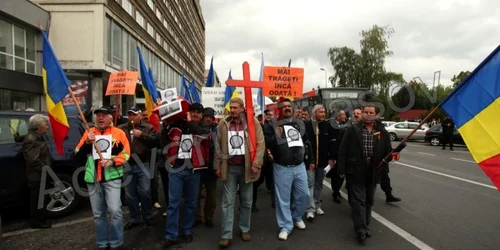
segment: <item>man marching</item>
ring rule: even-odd
[[[131,151],[133,155],[128,162],[130,166],[130,170],[124,173],[124,180],[128,182],[125,188],[126,197],[128,202],[131,220],[124,227],[125,231],[140,225],[141,215],[146,225],[153,226],[152,210],[151,191],[150,168],[156,166],[150,166],[150,161],[152,149],[157,147],[159,141],[158,136],[152,125],[144,121],[140,108],[132,107],[127,112],[129,122],[120,125],[118,128],[124,131],[127,136],[131,147]],[[141,161],[136,163],[136,157]],[[139,208],[139,203],[141,204]]]
[[[240,197],[240,208],[239,223],[240,235],[243,241],[250,241],[251,237],[250,234],[251,212],[253,192],[253,182],[259,179],[265,148],[265,141],[261,127],[255,118],[255,131],[257,143],[256,154],[253,164],[251,161],[248,139],[248,129],[244,112],[244,101],[240,98],[233,98],[230,102],[230,116],[220,121],[217,130],[217,138],[215,148],[216,152],[215,156],[214,167],[216,174],[223,180],[223,190],[221,224],[221,238],[219,245],[222,249],[230,245],[233,235],[234,206],[238,184],[239,185]]]
[[[305,158],[307,158],[307,167],[313,170],[315,159],[310,147],[303,147],[308,140],[305,126],[302,120],[294,116],[292,105],[290,99],[285,99],[278,104],[280,111],[280,119],[272,121],[272,124],[268,125],[265,130],[266,144],[270,149],[274,162],[273,166],[276,202],[277,207],[276,212],[277,221],[280,231],[278,238],[285,241],[293,229],[294,221],[296,227],[300,229],[307,228],[302,220],[302,217],[309,203],[310,195],[306,170],[304,163]],[[292,190],[293,190],[293,200],[294,204],[291,209],[290,203]]]
[[[116,249],[123,244],[123,225],[121,203],[121,188],[124,163],[129,160],[130,154],[130,146],[126,135],[122,130],[112,126],[112,111],[105,108],[100,108],[94,111],[96,117],[96,127],[91,128],[85,132],[75,150],[77,157],[82,158],[86,158],[86,168],[84,180],[87,184],[95,225],[95,229],[97,244],[99,249]],[[97,143],[102,151],[107,151],[110,158],[106,157],[104,152],[102,152],[104,159],[100,160],[93,157],[93,142]],[[107,212],[109,212],[111,218],[109,226],[107,220]],[[98,136],[107,136],[103,137],[98,138]]]
[[[367,237],[371,237],[371,232],[369,227],[371,218],[371,211],[374,201],[374,197],[377,181],[381,179],[380,172],[376,170],[379,164],[386,165],[392,160],[392,156],[387,159],[383,158],[391,152],[392,148],[388,132],[381,123],[376,123],[380,110],[373,105],[366,105],[363,109],[363,118],[362,122],[346,128],[339,149],[337,166],[340,175],[345,175],[348,188],[349,200],[351,207],[352,218],[358,241],[363,242]]]

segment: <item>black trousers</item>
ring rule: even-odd
[[[255,205],[257,201],[258,196],[257,193],[258,188],[261,184],[265,182],[266,186],[266,187],[269,191],[271,195],[271,200],[273,204],[274,202],[274,182],[273,175],[272,162],[266,161],[265,160],[265,164],[262,166],[260,178],[256,181],[253,184],[253,203],[251,204]],[[268,156],[263,156],[266,157]]]
[[[160,165],[162,166],[158,167],[158,172],[160,176],[162,183],[164,195],[165,199],[166,207],[168,207],[169,201],[169,183],[168,172],[164,166],[165,165]]]
[[[443,140],[442,147],[444,150],[447,144],[451,145],[450,146],[450,149],[453,149],[453,144],[452,135],[444,135],[443,133]]]
[[[369,230],[369,226],[371,221],[371,215],[372,207],[374,203],[374,198],[376,187],[376,183],[373,182],[371,174],[365,174],[364,181],[356,175],[355,181],[351,181],[349,176],[345,177],[347,178],[349,201],[351,207],[351,211],[354,228],[356,233],[364,234]]]
[[[159,172],[157,166],[151,166],[150,164],[150,167],[154,167],[153,177],[151,180],[151,196],[152,206],[155,203],[159,202],[159,195],[158,190],[159,184],[158,186],[159,177],[158,179]]]
[[[384,171],[384,172],[381,177],[380,184],[381,189],[385,192],[386,195],[388,195],[392,194],[392,189],[390,181],[390,179],[388,171]]]
[[[334,172],[331,178],[331,187],[333,192],[332,195],[334,198],[340,196],[340,190],[344,182],[344,178],[341,177],[338,173],[338,168],[335,168],[330,170],[330,171],[334,171]]]
[[[42,224],[46,222],[47,215],[46,213],[45,206],[47,203],[47,197],[45,196],[40,197],[40,188],[41,182],[37,181],[39,182],[30,182],[28,183],[30,191],[30,223],[33,225],[38,225]],[[39,199],[43,199],[42,204],[39,208],[38,204],[39,206]]]

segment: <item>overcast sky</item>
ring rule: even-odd
[[[210,59],[214,55],[214,67],[221,81],[225,81],[231,68],[233,78],[238,79],[242,77],[242,62],[249,61],[252,79],[258,79],[261,61],[261,53],[263,53],[265,65],[286,66],[291,57],[293,67],[301,67],[305,68],[304,92],[318,86],[325,86],[325,72],[319,68],[326,68],[329,77],[334,73],[327,54],[329,48],[335,46],[347,46],[359,51],[360,31],[368,29],[376,24],[381,26],[389,25],[396,31],[389,41],[389,45],[394,54],[386,63],[387,70],[402,73],[407,82],[418,75],[427,84],[432,85],[434,72],[441,71],[441,84],[449,85],[452,76],[463,70],[472,70],[490,53],[500,44],[500,0],[353,0],[349,1],[327,0],[201,0],[202,9],[206,24],[206,68],[210,67]]]

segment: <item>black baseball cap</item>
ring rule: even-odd
[[[127,112],[127,113],[131,113],[138,114],[142,112],[143,111],[139,108],[135,106],[131,106],[133,107],[130,107],[128,111]]]
[[[100,107],[102,108],[99,108],[95,110],[94,109],[94,114],[102,113],[107,114],[112,114],[112,111],[109,111],[111,110],[105,107]]]
[[[203,116],[209,116],[215,118],[215,110],[212,108],[208,107],[204,109],[203,112]]]
[[[191,111],[198,110],[198,111],[203,113],[204,112],[204,108],[202,104],[198,103],[195,103],[191,104],[188,110],[189,111]]]

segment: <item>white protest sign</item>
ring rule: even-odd
[[[212,107],[215,111],[215,118],[224,118],[224,111],[225,107],[224,103],[225,95],[225,91],[226,87],[202,87],[201,101],[204,107]],[[255,115],[260,115],[260,106],[257,101],[257,97],[255,94],[253,97],[253,103]],[[238,97],[245,100],[244,89],[239,87],[235,89],[238,91]]]

